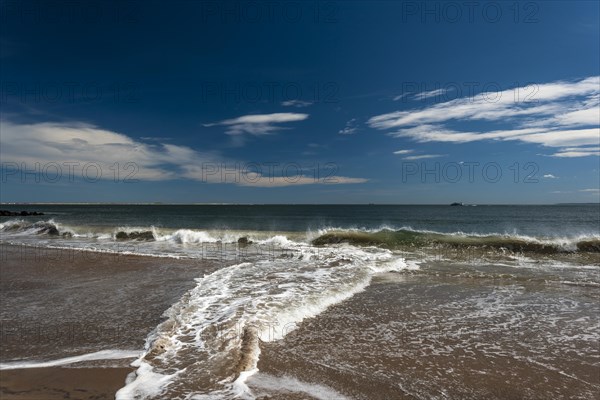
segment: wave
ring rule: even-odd
[[[187,245],[207,244],[211,243],[287,247],[299,242],[319,246],[333,245],[343,243],[361,247],[374,246],[392,250],[407,250],[437,246],[452,248],[480,248],[505,252],[540,254],[574,253],[600,253],[600,234],[593,234],[564,237],[536,237],[516,234],[455,232],[451,233],[413,229],[409,227],[396,228],[388,226],[383,226],[377,229],[358,228],[354,229],[327,228],[316,231],[298,232],[244,231],[223,229],[219,230],[167,229],[152,226],[146,227],[72,227],[61,224],[52,219],[45,221],[29,222],[22,219],[13,219],[0,224],[0,232],[3,238],[44,237],[56,239],[84,239],[103,242],[154,242],[181,248]]]
[[[162,241],[168,241],[173,242],[179,244],[196,244],[207,243],[228,242],[232,242],[234,241],[232,237],[215,237],[211,236],[208,232],[204,231],[200,231],[188,229],[179,229],[172,233],[163,235],[157,235],[155,240]]]
[[[121,241],[125,240],[148,241],[155,241],[155,234],[152,230],[130,231],[119,230],[114,234],[114,238]]]
[[[160,229],[153,226],[147,227],[132,227],[128,226],[111,228],[105,227],[91,229],[90,227],[72,227],[63,225],[53,220],[32,222],[19,219],[20,220],[10,220],[0,224],[0,231],[5,237],[10,235],[27,236],[41,235],[54,237],[98,239],[102,240],[146,242],[163,242],[182,245],[187,244],[218,243],[264,244],[283,245],[287,243],[292,243],[287,237],[278,232],[258,231],[214,230],[170,229]]]
[[[295,248],[297,254],[291,258],[253,261],[232,265],[218,270],[197,280],[197,286],[187,293],[164,314],[167,318],[148,338],[144,355],[134,364],[138,369],[125,386],[117,394],[117,399],[144,398],[199,398],[203,395],[212,398],[254,398],[245,381],[258,371],[257,365],[260,354],[260,343],[279,340],[295,329],[302,320],[318,315],[330,306],[349,298],[369,285],[373,275],[382,272],[409,269],[404,260],[383,249],[361,249],[353,247],[322,249],[300,243],[287,243]],[[148,382],[160,382],[150,386]]]
[[[445,233],[404,229],[396,230],[382,229],[380,230],[333,230],[321,231],[320,235],[310,242],[314,245],[320,246],[344,243],[359,246],[376,246],[389,249],[402,249],[419,247],[438,246],[465,248],[476,247],[507,251],[518,253],[532,253],[549,254],[575,252],[589,252],[596,253],[600,252],[600,236],[583,236],[572,238],[538,238],[520,235],[496,234],[487,235],[456,233]]]
[[[38,221],[33,223],[22,220],[11,220],[0,224],[0,232],[7,233],[16,233],[36,235],[42,235],[40,234],[59,237],[59,236],[66,237],[70,237],[74,236],[74,232],[71,228],[63,227],[52,219],[47,221]]]

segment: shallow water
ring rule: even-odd
[[[45,216],[1,219],[0,241],[8,245],[12,269],[3,269],[3,287],[10,289],[2,306],[3,329],[17,321],[32,320],[48,325],[68,319],[97,326],[112,320],[129,327],[118,336],[80,340],[49,341],[44,336],[3,345],[2,362],[49,361],[101,351],[130,355],[137,350],[136,370],[116,398],[257,398],[264,395],[284,398],[590,398],[600,390],[600,322],[600,251],[596,247],[600,209],[596,206],[150,206],[36,206]],[[122,366],[125,359],[88,361]]]

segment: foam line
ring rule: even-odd
[[[303,393],[320,400],[345,400],[349,398],[327,386],[311,383],[301,381],[293,377],[288,376],[278,377],[264,373],[259,373],[250,378],[248,383],[253,387],[260,389],[282,393]]]
[[[0,363],[0,370],[7,370],[33,368],[46,368],[67,365],[87,361],[125,359],[139,357],[141,350],[103,350],[97,352],[48,361],[23,361],[4,363]]]

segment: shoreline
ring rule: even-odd
[[[81,367],[77,368],[69,367],[49,367],[45,368],[34,368],[7,370],[0,370],[0,397],[4,400],[54,400],[62,399],[95,400],[114,399],[116,392],[125,385],[126,376],[136,369],[129,367]]]
[[[408,273],[384,272],[377,274],[364,290],[312,317],[304,319],[284,339],[261,343],[257,374],[250,376],[246,383],[257,396],[265,395],[275,399],[304,399],[308,393],[337,393],[339,398],[408,398],[444,395],[460,398],[575,398],[588,396],[600,387],[590,343],[595,336],[589,315],[596,315],[597,308],[589,299],[597,299],[598,292],[592,288],[582,287],[572,288],[554,287],[527,270],[520,276],[506,266],[487,271],[492,264],[468,268],[457,263],[431,262],[422,270]],[[197,283],[197,279],[227,264],[202,260],[165,259],[144,256],[70,250],[67,257],[58,249],[1,245],[0,249],[1,262],[0,303],[2,307],[2,356],[0,362],[54,360],[106,350],[140,348],[150,332],[164,320],[164,313]],[[98,359],[66,365],[0,371],[0,398],[20,400],[87,399],[113,398],[134,368],[128,366],[133,358],[108,361]],[[548,319],[559,319],[566,323],[548,326]],[[588,353],[568,352],[567,348],[582,349]],[[265,271],[259,268],[251,277],[259,276]],[[38,330],[30,332],[28,325],[32,322]]]
[[[0,369],[0,398],[10,400],[97,399],[114,399],[116,391],[125,386],[126,376],[136,369],[128,365],[137,358],[97,359],[84,358],[91,353],[121,349],[143,349],[147,336],[163,319],[162,314],[196,283],[194,279],[217,268],[217,264],[202,260],[195,261],[137,255],[58,249],[6,244],[0,245],[0,305],[2,345],[0,355],[0,363],[28,362],[43,363],[74,357],[83,359],[66,365],[29,368]]]
[[[419,273],[404,275],[391,272],[377,275],[365,290],[342,302],[333,305],[316,317],[305,320],[280,341],[262,343],[257,375],[248,378],[247,385],[258,395],[267,395],[274,399],[301,399],[312,388],[324,388],[339,393],[339,397],[352,399],[387,398],[407,399],[439,397],[463,399],[539,399],[544,398],[567,399],[596,398],[600,384],[600,367],[595,362],[595,354],[573,356],[569,349],[546,339],[544,332],[549,330],[546,320],[564,300],[557,300],[554,294],[542,295],[540,304],[549,304],[542,318],[532,314],[523,315],[518,327],[514,326],[513,313],[500,311],[505,307],[510,309],[526,302],[513,300],[520,297],[525,301],[531,293],[543,293],[543,285],[535,282],[513,282],[509,279],[481,279],[475,285],[472,278],[441,274],[433,278]],[[595,293],[595,289],[581,289],[584,298]],[[570,289],[562,293],[571,297]],[[554,355],[552,360],[545,359],[549,355]]]

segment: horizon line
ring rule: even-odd
[[[400,206],[448,206],[453,203],[374,203],[370,202],[358,203],[222,203],[218,202],[202,203],[178,203],[156,202],[0,202],[1,206],[28,205],[164,205],[168,206],[203,205],[237,206],[268,205],[312,205],[319,206],[330,205],[334,206],[339,205],[354,205],[377,206],[381,205]],[[541,205],[600,205],[600,202],[571,202],[549,203],[461,203],[465,206],[499,206],[503,205],[510,206]]]

